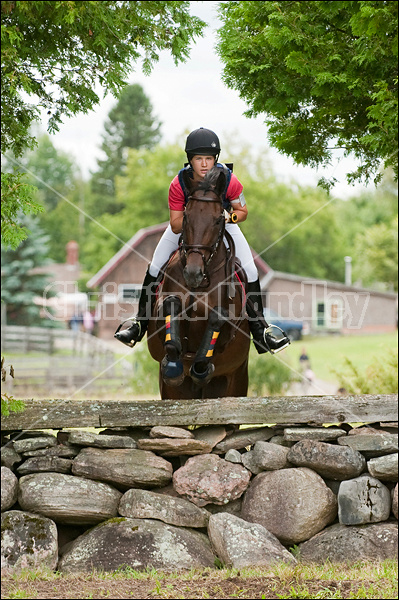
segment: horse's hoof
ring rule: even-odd
[[[161,372],[163,381],[168,385],[175,387],[179,386],[183,383],[184,377],[184,371],[182,362],[178,360],[176,361],[169,361],[165,356],[161,363]]]
[[[198,364],[194,363],[190,368],[189,374],[192,380],[197,386],[202,387],[208,383],[211,379],[215,370],[215,367],[213,363],[207,363],[205,370],[198,370]]]

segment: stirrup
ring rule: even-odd
[[[265,345],[271,354],[275,354],[281,351],[290,345],[291,342],[285,331],[276,325],[269,325],[268,328],[264,329],[263,336]],[[278,340],[272,332],[273,328],[277,329],[281,333],[283,337]]]
[[[118,327],[113,336],[119,341],[132,349],[142,338],[144,334],[142,336],[142,326],[140,320],[133,319],[132,325],[128,328],[120,332],[121,327],[128,321],[132,319],[128,319],[121,323]],[[138,335],[135,334],[136,339],[134,339],[129,332],[134,326],[134,325],[138,325],[139,329]]]

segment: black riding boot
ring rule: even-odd
[[[254,282],[248,283],[248,292],[246,306],[246,310],[249,317],[249,325],[255,347],[258,353],[262,354],[266,352],[276,353],[289,345],[290,341],[285,332],[282,332],[283,336],[281,339],[277,339],[271,332],[272,328],[265,320],[263,314],[263,306],[259,279]]]
[[[147,270],[142,287],[139,302],[138,311],[133,323],[128,329],[119,332],[121,325],[119,326],[114,335],[114,337],[126,345],[132,347],[143,338],[147,330],[148,325],[155,299],[155,285],[157,278],[150,275],[148,268]]]

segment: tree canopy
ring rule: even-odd
[[[247,116],[265,115],[270,143],[299,163],[315,167],[328,165],[331,158],[332,149],[343,149],[344,154],[356,157],[359,166],[357,170],[347,174],[348,182],[380,180],[382,168],[391,166],[397,177],[398,123],[397,88],[398,48],[398,3],[394,1],[293,1],[279,2],[259,0],[255,2],[233,1],[220,3],[219,15],[224,25],[219,30],[218,52],[224,64],[223,78],[228,87],[237,90],[248,106]]]
[[[142,59],[142,70],[148,74],[162,50],[169,50],[176,64],[188,58],[191,42],[200,35],[205,23],[189,13],[190,3],[178,1],[49,1],[13,1],[1,2],[1,48],[2,66],[1,89],[1,137],[2,153],[9,150],[17,157],[36,143],[30,129],[32,123],[40,118],[40,109],[45,109],[49,115],[48,128],[50,132],[56,131],[63,118],[89,112],[100,100],[96,86],[105,94],[112,93],[117,96],[124,86],[135,63]],[[26,199],[31,190],[23,188],[19,175],[7,173],[2,179],[2,192],[8,195],[9,201],[2,211],[2,219],[8,219],[9,226],[3,234],[3,242],[16,246],[25,236],[18,226],[16,215],[20,210],[30,212],[40,209]]]

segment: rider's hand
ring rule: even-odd
[[[225,222],[227,223],[231,222],[231,214],[225,209],[224,208],[224,212]]]

